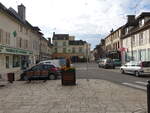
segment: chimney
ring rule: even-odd
[[[132,24],[135,22],[135,15],[127,15],[127,20],[128,18],[127,23]]]
[[[53,37],[55,34],[55,32],[53,32]]]
[[[48,43],[51,44],[51,38],[48,38]]]
[[[25,21],[25,12],[26,14],[25,10],[25,6],[22,4],[20,5],[18,5],[18,13],[22,20]]]
[[[114,31],[112,27],[112,30],[109,32],[112,33]]]

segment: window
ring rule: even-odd
[[[22,40],[23,39],[19,38],[19,46],[21,49],[22,45]]]
[[[63,53],[66,53],[66,48],[63,48]]]
[[[79,47],[79,53],[82,53],[82,47]]]
[[[73,46],[72,51],[72,53],[75,53],[75,48]]]
[[[23,30],[23,26],[21,25],[19,25],[19,31],[22,32]]]
[[[143,45],[143,33],[142,31],[139,35],[139,45]]]
[[[0,43],[2,43],[3,36],[3,32],[0,28]]]
[[[26,29],[26,33],[28,36],[28,29]]]
[[[139,25],[141,28],[144,24],[144,19],[143,19],[139,21]]]
[[[55,53],[57,53],[57,48],[55,48]]]
[[[57,46],[57,42],[56,41],[54,45]]]
[[[20,65],[20,57],[16,55],[14,55],[13,58],[13,67],[19,67]]]
[[[43,65],[43,69],[48,70],[46,69],[55,68],[55,66],[53,65]]]
[[[29,48],[28,47],[28,40],[25,40],[25,49]]]
[[[135,36],[132,36],[131,39],[132,43],[131,41],[133,47],[134,45],[135,47]]]
[[[9,68],[9,56],[6,56],[6,68]]]
[[[31,68],[34,72],[35,71],[39,70],[43,67],[41,65],[38,65]]]
[[[6,32],[6,44],[10,44],[10,33]]]
[[[66,42],[63,42],[63,46],[66,46]]]
[[[150,28],[149,30],[149,44],[150,42]]]

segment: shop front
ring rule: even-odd
[[[2,45],[0,45],[0,74],[5,74],[9,72],[16,72],[21,70],[19,69],[24,69],[28,67],[30,63],[30,58],[32,55],[33,54],[32,51],[31,51],[20,49],[9,47]]]

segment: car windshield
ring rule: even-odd
[[[0,113],[150,113],[150,28],[150,0],[0,0]]]

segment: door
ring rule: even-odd
[[[31,69],[33,73],[32,77],[38,76],[38,78],[41,74],[41,71],[40,73],[42,66],[41,65],[37,65],[37,66],[32,67],[32,69]]]
[[[50,65],[42,65],[41,74],[42,77],[47,77],[49,73],[50,67]]]

